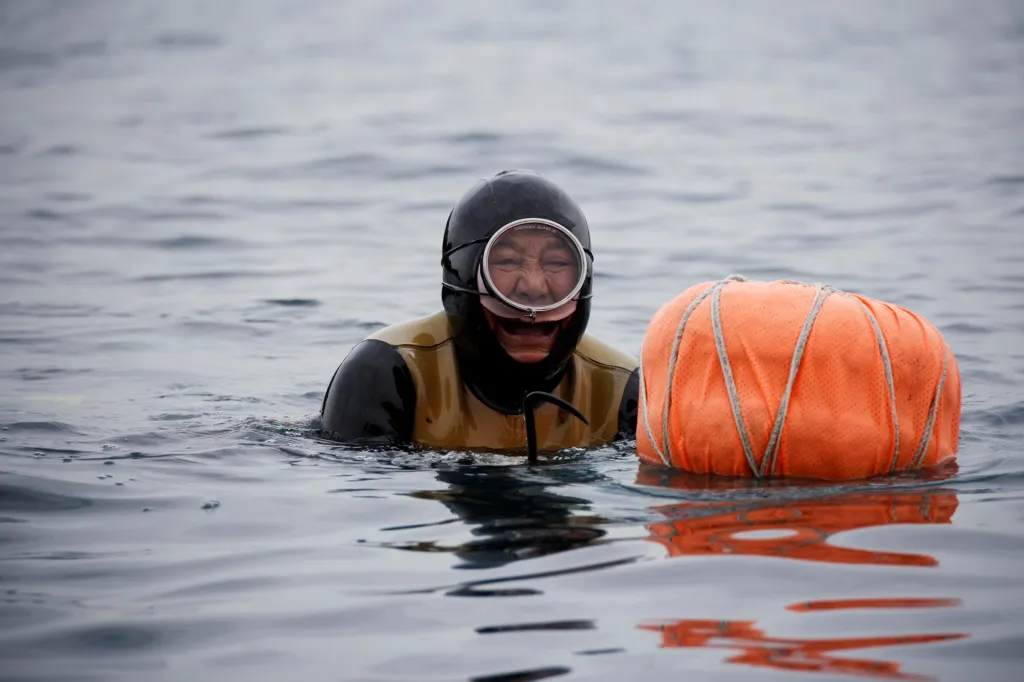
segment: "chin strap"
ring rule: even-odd
[[[589,425],[588,421],[573,405],[562,399],[549,393],[540,391],[534,391],[525,396],[523,404],[523,411],[526,427],[528,459],[531,463],[537,461],[537,442],[534,409],[540,404],[545,402],[554,404],[580,420],[585,424]]]

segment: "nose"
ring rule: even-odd
[[[550,288],[544,272],[538,268],[526,268],[517,279],[514,294],[514,299],[523,304],[546,304],[550,298]]]

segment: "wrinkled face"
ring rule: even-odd
[[[506,231],[490,249],[487,265],[492,284],[500,293],[515,303],[531,307],[541,307],[557,303],[571,294],[579,279],[581,267],[578,254],[572,242],[561,232],[541,226],[525,226]]]
[[[560,231],[539,225],[524,225],[505,232],[490,248],[487,261],[487,269],[492,286],[510,301],[528,307],[543,307],[558,303],[571,296],[580,278],[583,266],[578,251],[572,242]],[[540,362],[551,352],[560,330],[564,328],[576,306],[575,301],[569,301],[555,309],[538,314],[535,320],[504,305],[501,309],[485,310],[488,321],[500,344],[514,360],[527,364]]]

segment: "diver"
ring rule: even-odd
[[[321,435],[332,440],[365,445],[419,444],[427,447],[503,451],[534,447],[542,451],[595,446],[636,436],[638,377],[636,360],[584,333],[589,320],[593,285],[593,256],[588,223],[581,209],[561,188],[531,170],[508,170],[478,182],[456,204],[449,215],[443,238],[441,296],[444,309],[427,317],[386,327],[354,346],[333,375],[321,407]],[[529,398],[546,394],[554,397],[534,407]]]

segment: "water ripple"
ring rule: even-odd
[[[218,281],[223,280],[276,278],[294,276],[302,273],[302,271],[290,270],[273,272],[269,271],[247,271],[237,270],[231,271],[215,270],[213,271],[203,271],[184,273],[165,273],[144,275],[132,278],[128,281],[139,283],[150,283],[184,281],[203,280]]]
[[[289,129],[284,127],[270,126],[265,127],[248,127],[227,129],[214,133],[209,136],[213,139],[230,140],[241,140],[246,141],[278,136],[289,133]]]
[[[85,498],[62,495],[24,487],[0,483],[0,510],[7,513],[28,511],[37,512],[53,512],[78,510],[91,506],[93,501]]]
[[[30,422],[9,422],[0,424],[0,428],[4,431],[17,432],[25,431],[34,432],[55,432],[82,435],[73,425],[56,421]]]
[[[153,44],[157,47],[172,50],[208,49],[222,47],[225,43],[224,39],[216,34],[200,31],[163,31],[154,39]]]
[[[212,248],[230,247],[237,248],[246,246],[245,242],[238,240],[228,239],[206,235],[185,234],[177,236],[153,240],[148,243],[157,248],[173,250],[184,249],[206,250]]]

